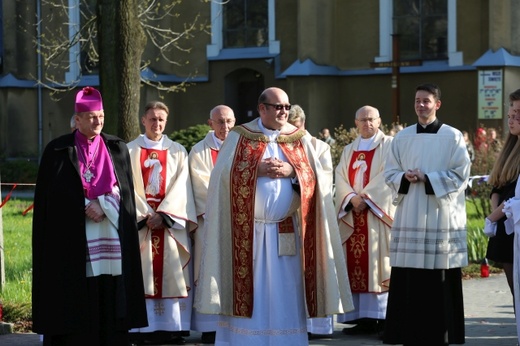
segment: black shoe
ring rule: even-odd
[[[357,324],[353,327],[347,327],[342,329],[342,333],[346,335],[352,335],[371,334],[376,333],[376,321],[373,322],[375,323],[369,322],[371,323],[365,323],[367,322]]]
[[[172,345],[184,345],[186,344],[186,340],[181,336],[178,336],[174,337],[165,344]]]
[[[215,344],[216,332],[203,332],[201,336],[201,342],[204,344]]]
[[[383,340],[384,336],[385,322],[385,320],[379,320],[378,319],[376,328],[378,339]]]

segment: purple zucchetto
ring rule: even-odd
[[[75,107],[75,113],[85,112],[98,111],[103,110],[103,106],[102,99],[100,92],[96,89],[92,87],[88,86],[79,91],[76,96]]]

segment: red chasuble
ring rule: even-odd
[[[346,243],[347,264],[352,293],[364,293],[368,292],[369,275],[368,271],[369,249],[369,240],[368,217],[369,209],[367,208],[361,212],[353,212],[354,229],[353,233],[348,239]],[[364,160],[367,166],[363,176],[363,188],[369,181],[372,160],[374,155],[375,149],[368,151],[354,151],[349,166],[349,181],[354,184],[357,169],[353,168],[354,163],[359,160]]]
[[[141,155],[140,159],[143,179],[146,193],[146,198],[147,202],[155,211],[165,197],[166,175],[167,160],[168,150],[162,150],[141,148]],[[162,284],[163,272],[164,245],[165,229],[153,229],[151,237],[152,241],[153,257],[154,295],[147,295],[146,298],[163,298],[162,293],[163,282]]]

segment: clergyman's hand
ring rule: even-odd
[[[96,198],[86,205],[85,210],[85,215],[92,220],[97,223],[102,222],[105,218],[105,214],[99,203],[99,202]]]
[[[293,178],[295,175],[295,171],[291,164],[276,158],[271,158],[264,160],[260,163],[259,172],[259,176],[266,176],[274,179],[277,178]]]

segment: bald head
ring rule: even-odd
[[[261,94],[258,100],[258,109],[262,124],[268,129],[275,130],[279,130],[287,123],[288,117],[288,113],[291,107],[288,96],[283,89],[275,87],[271,87],[264,90]]]
[[[221,140],[225,140],[231,129],[235,124],[235,118],[233,110],[229,107],[225,105],[219,105],[210,110],[210,118],[208,121],[209,126],[214,130],[215,136]]]
[[[379,118],[379,112],[377,108],[367,105],[365,105],[357,110],[356,113],[356,119],[359,119],[365,117],[365,118],[369,116],[375,118]]]
[[[370,138],[376,134],[381,123],[380,115],[378,109],[367,105],[357,109],[355,119],[356,126],[362,138]]]

